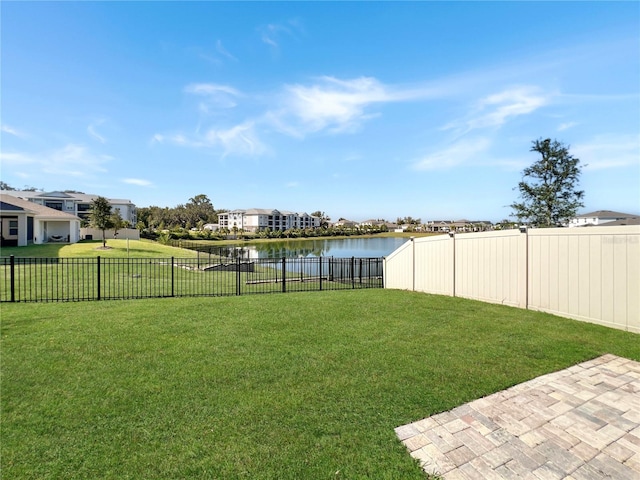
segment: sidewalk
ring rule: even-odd
[[[543,480],[551,479],[592,480],[601,479],[640,480],[640,363],[612,355],[605,355],[561,371],[542,376],[489,396],[419,421],[396,428],[396,433],[414,458],[418,459],[427,473],[437,473],[447,480],[462,479],[520,479]]]

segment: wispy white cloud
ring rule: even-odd
[[[209,83],[193,83],[185,86],[185,92],[190,93],[204,95],[214,95],[220,93],[225,93],[236,96],[240,94],[235,88],[224,85],[221,85]]]
[[[203,133],[198,132],[192,135],[187,135],[180,133],[168,135],[160,134],[156,134],[151,138],[151,143],[167,143],[180,146],[199,148],[206,148],[215,150],[219,150],[223,157],[230,155],[249,156],[258,156],[268,151],[267,147],[261,142],[255,131],[255,126],[253,122],[247,122],[225,129],[210,128]]]
[[[210,83],[195,83],[185,86],[184,92],[202,97],[203,99],[199,104],[199,110],[203,113],[207,114],[214,110],[221,109],[228,109],[237,106],[236,98],[242,96],[241,92],[234,88],[229,86]]]
[[[146,187],[151,186],[154,184],[152,182],[147,180],[134,178],[125,178],[121,180],[124,183],[139,186]]]
[[[300,186],[300,183],[297,181],[293,181],[286,183],[285,187],[288,188],[296,188]]]
[[[103,173],[108,170],[103,166],[114,158],[113,157],[93,153],[83,146],[75,144],[69,144],[64,147],[55,151],[49,156],[49,160],[42,170],[46,173],[57,174],[66,174],[78,177],[84,177],[99,173]]]
[[[107,143],[106,142],[106,138],[103,135],[99,134],[96,130],[96,128],[104,123],[104,119],[100,119],[88,125],[87,130],[90,136],[99,142],[103,144]]]
[[[640,166],[640,135],[636,134],[621,135],[619,134],[613,134],[609,135],[602,135],[594,137],[591,141],[574,145],[570,149],[573,156],[579,158],[585,170],[597,170],[633,166]]]
[[[559,132],[567,130],[578,125],[578,123],[576,122],[567,122],[560,124],[557,129]]]
[[[0,161],[6,166],[26,165],[36,163],[36,158],[28,154],[23,153],[11,152],[0,151]]]
[[[157,143],[160,144],[164,143],[165,137],[165,135],[159,134],[154,134],[150,140],[150,145],[153,145]]]
[[[207,131],[204,137],[206,144],[213,146],[221,146],[224,150],[224,156],[231,154],[254,156],[264,153],[266,149],[255,133],[253,122],[247,122],[225,130],[217,129],[211,129]]]
[[[300,138],[310,133],[325,131],[332,133],[343,133],[356,131],[367,120],[380,115],[366,110],[373,105],[431,97],[435,95],[433,89],[423,88],[399,88],[387,87],[374,78],[366,77],[345,80],[326,76],[309,85],[297,84],[284,86],[280,95],[274,95],[271,100],[277,107],[253,118],[241,120],[233,127],[220,128],[216,126],[206,129],[201,127],[202,120],[193,134],[175,133],[171,134],[157,133],[150,139],[151,145],[165,143],[189,147],[220,148],[224,154],[259,155],[269,151],[259,136],[273,131]],[[236,100],[247,96],[234,87],[212,83],[191,83],[184,88],[184,92],[202,97],[203,101],[198,108],[201,113],[210,114],[215,109],[236,107]]]
[[[439,170],[448,169],[471,162],[478,161],[481,156],[488,150],[492,143],[491,140],[485,137],[475,137],[477,138],[462,139],[445,148],[427,155],[412,163],[413,170]]]
[[[17,137],[22,138],[26,136],[24,133],[13,127],[6,124],[2,124],[1,126],[0,124],[0,131]]]
[[[304,28],[299,19],[291,19],[283,23],[273,23],[258,27],[262,42],[274,49],[279,49],[283,37],[297,37],[297,35],[304,32]]]
[[[33,170],[38,172],[31,175],[33,177],[41,174],[67,176],[79,178],[90,177],[107,172],[105,165],[111,161],[113,157],[93,153],[84,146],[70,143],[63,147],[52,151],[37,154],[20,152],[0,152],[0,158],[5,166],[10,168],[18,166],[31,165]]]
[[[534,86],[507,88],[500,92],[486,96],[477,102],[470,113],[465,117],[445,125],[444,130],[455,129],[460,134],[465,134],[473,130],[500,127],[513,118],[529,114],[550,103],[551,95]]]
[[[315,83],[308,85],[297,84],[285,86],[280,102],[282,108],[268,112],[265,118],[278,130],[284,133],[300,137],[306,134],[326,130],[332,133],[352,132],[358,129],[363,122],[380,115],[378,112],[366,112],[367,108],[374,104],[379,104],[412,100],[433,95],[429,89],[395,89],[387,87],[376,79],[371,77],[362,77],[344,80],[329,76],[319,77]]]
[[[238,60],[235,56],[230,53],[229,52],[222,44],[221,40],[217,40],[216,43],[216,51],[221,55],[227,58],[237,62]]]
[[[286,30],[281,26],[273,24],[269,24],[260,28],[261,38],[263,42],[273,47],[278,47],[278,44],[276,40],[279,31]]]

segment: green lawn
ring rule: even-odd
[[[535,312],[460,299],[399,291],[379,289],[255,296],[43,304],[1,304],[1,459],[2,479],[66,478],[151,479],[195,478],[308,479],[422,479],[424,475],[394,435],[394,428],[550,372],[608,352],[640,361],[640,336]]]
[[[46,258],[67,258],[76,257],[83,258],[100,256],[107,258],[145,258],[168,257],[193,258],[197,256],[197,252],[185,249],[163,245],[159,243],[147,240],[106,240],[107,249],[102,249],[102,240],[94,240],[90,241],[84,241],[72,244],[58,244],[52,243],[19,247],[1,247],[0,256],[5,257],[12,255],[19,257]]]

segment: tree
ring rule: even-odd
[[[320,227],[325,228],[327,228],[331,219],[324,211],[319,211],[319,210],[310,214],[311,216],[320,218]]]
[[[0,190],[11,191],[13,191],[16,190],[5,182],[4,181],[0,181]]]
[[[116,208],[110,215],[111,224],[114,231],[114,238],[117,237],[118,230],[126,227],[126,223],[122,216],[119,208]]]
[[[90,225],[95,228],[100,229],[102,233],[103,248],[106,248],[105,231],[113,227],[111,212],[111,206],[106,198],[100,196],[91,201],[90,218]]]
[[[541,158],[532,165],[524,169],[522,181],[518,185],[521,201],[512,203],[513,215],[519,221],[542,227],[557,226],[575,216],[578,209],[584,206],[582,199],[585,191],[576,190],[581,172],[580,160],[570,154],[567,146],[557,140],[545,139],[540,139],[533,142],[532,151],[540,154]]]
[[[214,207],[209,198],[204,194],[200,194],[190,198],[185,207],[187,221],[194,225],[201,221],[204,223],[215,223],[217,220],[217,215]]]
[[[409,216],[407,217],[398,217],[396,221],[397,225],[418,225],[422,222],[420,218],[414,219],[413,217]]]

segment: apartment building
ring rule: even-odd
[[[51,192],[8,190],[4,191],[1,193],[24,199],[33,203],[44,206],[76,216],[83,220],[88,221],[89,219],[91,204],[99,195],[91,194],[75,193],[55,191]],[[133,227],[137,222],[137,211],[136,207],[130,200],[124,199],[113,199],[107,198],[113,209],[119,209],[123,220],[130,222]]]
[[[288,229],[319,228],[321,221],[320,217],[312,216],[306,213],[298,213],[287,211],[280,211],[276,209],[240,209],[218,214],[219,228],[231,231],[235,229],[248,232],[256,232],[262,230],[279,230],[283,231]]]

